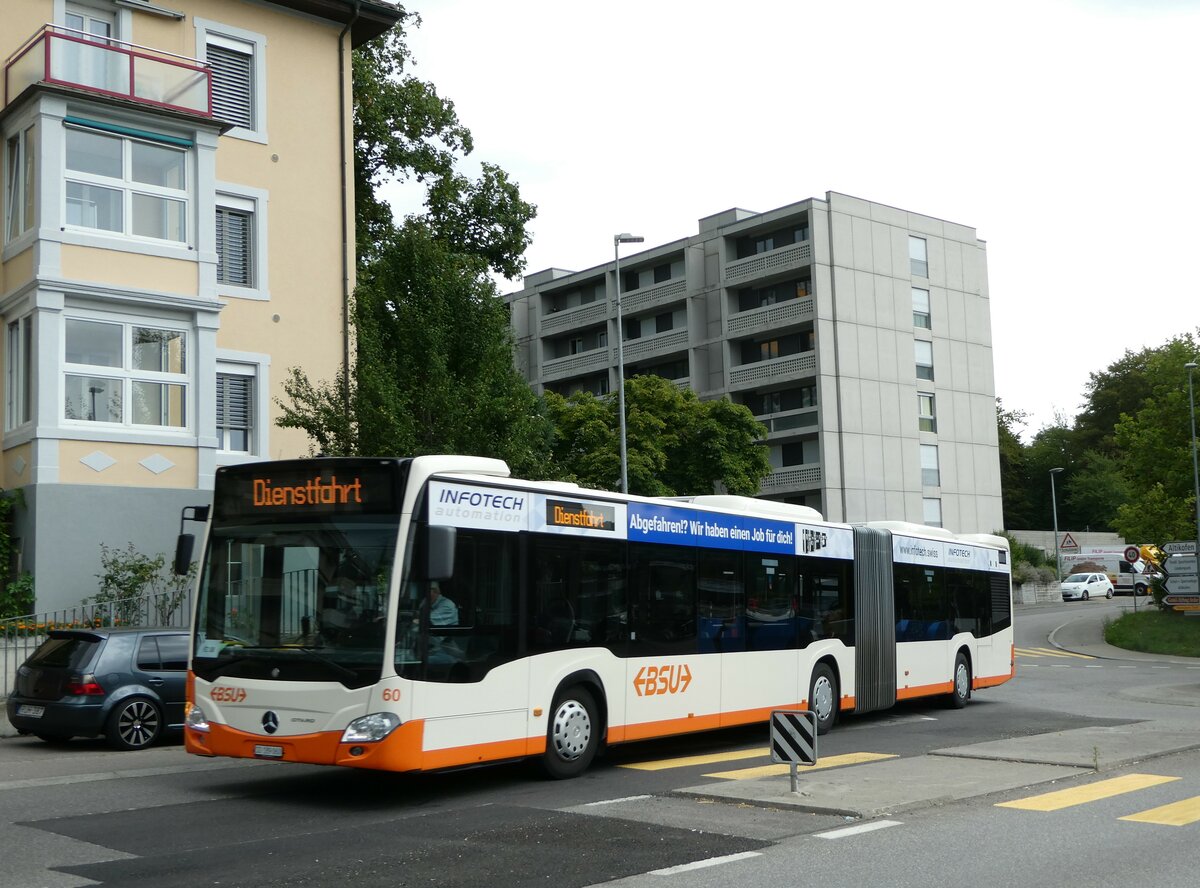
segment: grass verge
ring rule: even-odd
[[[1125,649],[1165,655],[1200,657],[1200,617],[1191,617],[1148,610],[1136,613],[1128,613],[1117,619],[1106,624],[1104,631],[1105,639],[1109,644]]]

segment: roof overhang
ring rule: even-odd
[[[267,0],[273,4],[344,25],[351,24],[351,43],[356,47],[388,31],[407,14],[401,7],[382,0]]]

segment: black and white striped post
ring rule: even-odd
[[[817,736],[816,714],[810,711],[796,711],[778,710],[771,713],[770,722],[770,748],[772,761],[776,763],[785,763],[790,764],[791,792],[797,792],[797,764],[815,765],[817,761]]]

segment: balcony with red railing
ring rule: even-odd
[[[198,60],[54,25],[46,24],[5,61],[4,104],[8,105],[30,86],[44,84],[76,89],[156,107],[208,117],[212,117],[212,79],[209,67]]]

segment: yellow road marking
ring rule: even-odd
[[[1200,795],[1192,798],[1155,808],[1132,815],[1119,818],[1121,820],[1151,823],[1162,825],[1183,826],[1200,821]]]
[[[1114,778],[1076,787],[997,804],[996,806],[1027,810],[1048,812],[1115,796],[1174,781],[1181,778],[1141,774],[1130,774],[1120,777]]]
[[[812,766],[804,765],[799,766],[800,773],[815,770],[889,759],[898,756],[890,754],[860,753],[853,753],[843,755],[819,758],[817,764]],[[782,775],[790,773],[790,764],[772,764],[764,766],[706,774],[702,776],[708,777],[733,780]]]
[[[743,750],[721,753],[635,763],[623,764],[618,767],[647,771],[655,771],[697,765],[705,765],[728,761],[735,761],[766,756],[770,754],[769,748],[756,748],[758,749]]]
[[[1017,648],[1016,653],[1020,655],[1036,657],[1053,657],[1070,658],[1095,659],[1095,657],[1055,649],[1041,648],[1028,649],[1022,648]]]

